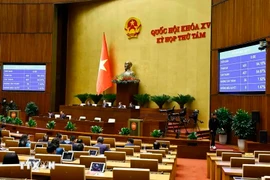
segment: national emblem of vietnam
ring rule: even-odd
[[[130,38],[134,38],[138,37],[139,32],[140,34],[141,28],[141,24],[140,20],[134,17],[132,17],[128,19],[125,24],[125,30],[127,35],[130,40]]]

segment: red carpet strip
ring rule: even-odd
[[[186,159],[178,158],[177,161],[177,174],[175,180],[209,180],[207,177],[207,164],[206,160],[192,159]]]

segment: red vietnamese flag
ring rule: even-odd
[[[108,55],[107,45],[105,35],[105,33],[103,33],[102,45],[100,61],[98,74],[96,88],[97,94],[101,94],[104,91],[112,86],[112,79],[111,72],[110,61]]]

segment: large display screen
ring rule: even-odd
[[[4,64],[3,67],[2,86],[2,90],[7,91],[45,91],[46,77],[46,65],[40,65],[34,64],[36,65],[22,64]]]
[[[266,84],[266,50],[259,50],[259,42],[258,45],[253,45],[236,49],[224,51],[219,53],[219,93],[252,93],[256,92],[261,93],[265,92]]]

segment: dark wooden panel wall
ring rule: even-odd
[[[268,120],[270,116],[270,63],[268,63],[270,59],[270,48],[267,49],[267,63],[266,94],[260,95],[222,95],[218,94],[218,50],[223,48],[230,47],[264,39],[270,36],[270,22],[269,18],[270,14],[268,10],[270,7],[270,1],[260,0],[228,0],[224,1],[220,0],[212,0],[212,25],[211,70],[211,104],[211,111],[219,107],[227,107],[233,112],[240,108],[244,109],[250,112],[253,110],[259,110],[261,115],[260,129],[265,129],[269,131],[268,135],[270,135],[270,121]]]
[[[54,66],[61,65],[58,61],[65,58],[65,56],[57,56],[57,51],[63,54],[65,50],[64,45],[56,41],[65,39],[65,30],[62,25],[58,33],[63,36],[55,37],[55,32],[58,27],[54,27],[55,23],[53,22],[65,17],[55,17],[56,4],[61,5],[67,3],[75,3],[88,1],[92,0],[0,0],[0,66],[4,63],[46,63],[47,74],[46,75],[46,92],[12,92],[2,91],[2,85],[0,85],[0,98],[6,97],[9,100],[13,99],[16,102],[20,109],[24,111],[27,102],[32,101],[36,102],[39,108],[41,114],[45,113],[49,110],[54,108],[54,103],[62,103],[58,100],[55,100],[55,95],[64,94],[65,90],[62,88],[56,87],[57,80],[53,82],[53,79],[58,79],[60,81],[58,77],[62,77]],[[2,80],[2,72],[0,72],[0,83]],[[65,71],[61,71],[62,74],[65,74]],[[52,55],[55,50],[56,54]]]

